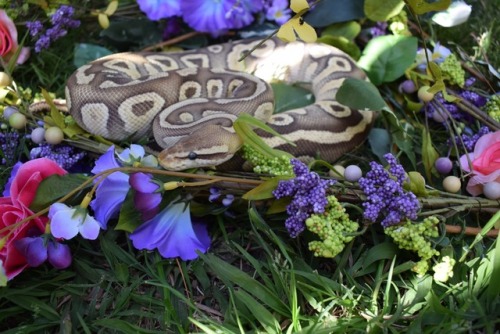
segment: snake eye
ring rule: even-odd
[[[189,152],[188,157],[189,160],[193,160],[197,159],[198,156],[197,153],[193,152]]]

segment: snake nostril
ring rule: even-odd
[[[189,152],[188,157],[188,159],[193,160],[197,159],[198,156],[197,153],[193,152]]]

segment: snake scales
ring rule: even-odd
[[[78,124],[91,133],[115,141],[140,139],[153,134],[157,144],[164,149],[158,156],[161,166],[171,170],[182,170],[187,168],[218,165],[231,158],[242,143],[231,127],[239,112],[246,112],[268,123],[278,132],[297,145],[293,147],[277,137],[263,137],[271,147],[287,151],[297,157],[320,157],[328,161],[333,161],[362,143],[371,127],[374,117],[374,112],[353,110],[338,103],[335,99],[336,91],[346,77],[365,79],[365,75],[345,53],[327,45],[296,42],[286,44],[276,39],[269,39],[242,61],[237,60],[260,41],[242,41],[210,46],[204,49],[174,53],[124,53],[107,56],[79,68],[68,80],[66,90],[67,107]],[[315,102],[305,107],[273,115],[273,93],[268,81],[281,80],[288,83],[300,83],[307,86],[314,94]]]

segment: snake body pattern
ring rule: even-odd
[[[123,53],[106,56],[79,68],[68,80],[66,90],[67,107],[78,124],[90,133],[115,141],[140,139],[152,135],[163,150],[158,156],[160,164],[168,170],[181,170],[193,167],[216,166],[230,159],[242,144],[231,125],[239,113],[246,112],[265,122],[297,146],[292,146],[280,138],[263,135],[263,139],[272,147],[286,151],[299,158],[318,157],[331,162],[363,143],[375,118],[374,112],[353,110],[335,101],[336,92],[346,77],[366,79],[365,74],[348,55],[333,47],[321,44],[308,44],[300,42],[284,43],[276,39],[268,39],[242,61],[238,61],[242,55],[258,44],[259,40],[245,40],[211,46],[201,49],[176,53]],[[314,95],[315,102],[307,106],[273,115],[273,93],[269,83],[274,80],[300,84],[309,88]]]

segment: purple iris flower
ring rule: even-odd
[[[191,260],[198,257],[197,250],[201,252],[206,252],[210,245],[210,240],[206,225],[201,223],[194,223],[191,221],[190,208],[189,204],[181,203],[176,203],[168,206],[152,219],[144,223],[135,230],[130,236],[134,247],[140,250],[145,249],[149,250],[158,249],[159,253],[165,258],[170,258],[179,257],[183,260]]]
[[[130,177],[129,182],[133,189],[136,191],[134,197],[134,206],[141,214],[143,220],[146,221],[154,217],[159,211],[159,206],[162,199],[162,195],[160,191],[160,185],[154,181],[152,174],[139,172],[137,173],[133,173]]]
[[[72,261],[71,253],[69,246],[61,243],[49,240],[46,245],[45,240],[40,236],[35,237],[26,237],[18,240],[15,244],[17,249],[26,259],[29,266],[34,267],[41,266],[47,259],[51,265],[58,269],[68,268]]]
[[[140,8],[147,16],[151,20],[159,20],[163,18],[166,18],[182,14],[181,13],[180,0],[136,0]]]

